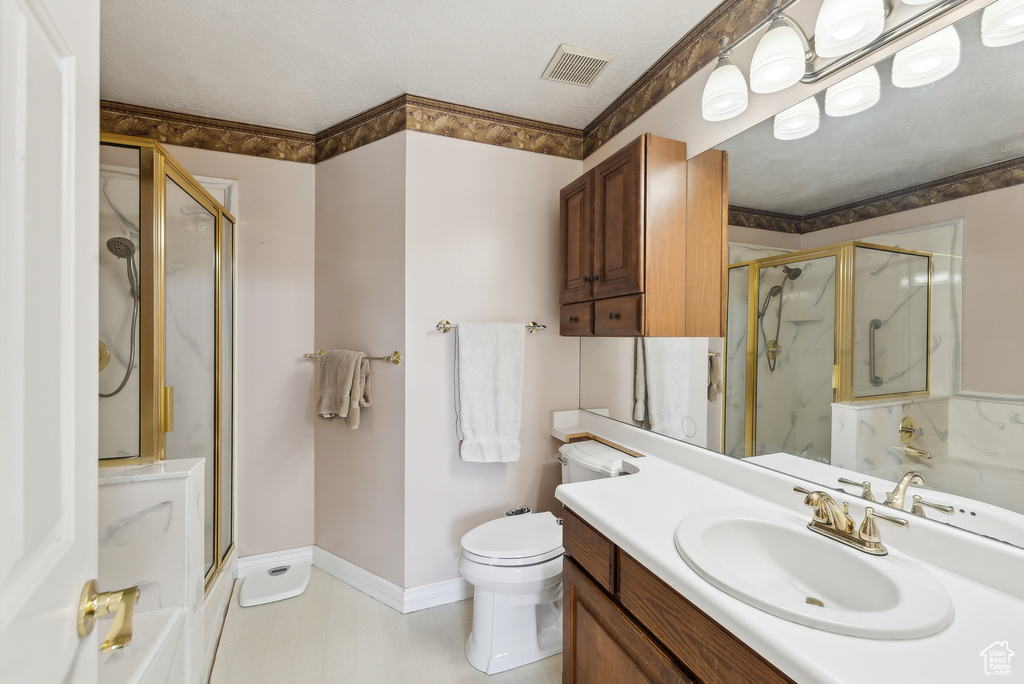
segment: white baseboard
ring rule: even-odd
[[[306,546],[291,549],[242,557],[238,558],[238,568],[237,575],[240,580],[255,572],[271,569],[278,566],[302,562],[313,563],[313,546]]]
[[[409,613],[470,598],[473,594],[473,587],[463,578],[456,578],[428,585],[406,589],[347,561],[315,545],[312,551],[314,565],[327,573],[401,613]]]

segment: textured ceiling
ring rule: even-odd
[[[819,131],[795,142],[775,140],[772,118],[717,146],[730,152],[730,203],[735,206],[803,216],[1015,158],[1024,156],[1024,43],[992,49],[980,44],[980,10],[955,24],[962,43],[961,63],[954,73],[934,83],[911,89],[896,88],[891,82],[891,57],[878,64],[882,87],[880,103],[859,115],[831,119],[822,112]],[[823,93],[817,95],[819,106],[823,105]]]
[[[495,2],[466,0],[102,0],[101,97],[106,100],[308,133],[317,132],[404,93],[582,129],[718,4],[718,0],[514,0]],[[540,76],[562,42],[616,55],[590,88],[541,80]]]

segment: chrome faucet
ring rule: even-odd
[[[804,504],[814,509],[812,520],[808,525],[809,529],[866,553],[874,555],[886,555],[887,550],[881,541],[875,520],[880,519],[904,527],[908,527],[908,521],[876,513],[872,507],[865,508],[865,517],[857,531],[849,513],[848,503],[841,506],[827,493],[820,491],[809,491],[800,487],[794,487],[794,491],[806,494]]]
[[[915,471],[909,471],[903,475],[892,491],[886,494],[885,503],[891,507],[903,510],[907,487],[911,484],[925,485],[924,477],[919,473]]]

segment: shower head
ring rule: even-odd
[[[783,266],[783,271],[785,275],[788,280],[796,280],[800,276],[802,272],[802,268],[791,268],[788,266]]]
[[[763,302],[762,307],[758,315],[759,318],[763,317],[770,301],[774,297],[779,296],[782,292],[782,288],[779,284],[775,286],[771,287]]]
[[[115,237],[107,240],[106,247],[115,257],[120,258],[130,259],[134,256],[136,249],[134,244],[130,239],[122,237]]]
[[[126,259],[127,275],[129,283],[130,292],[133,298],[140,299],[140,293],[138,273],[134,258],[136,248],[134,244],[130,239],[122,237],[114,237],[106,240],[106,247],[115,257]]]

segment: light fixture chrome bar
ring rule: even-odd
[[[923,10],[919,7],[897,2],[885,18],[885,27],[881,35],[869,44],[842,57],[832,59],[816,57],[808,64],[806,75],[800,81],[806,84],[813,84],[831,75],[870,54],[884,45],[905,35],[923,25],[939,18],[970,0],[942,0]]]

